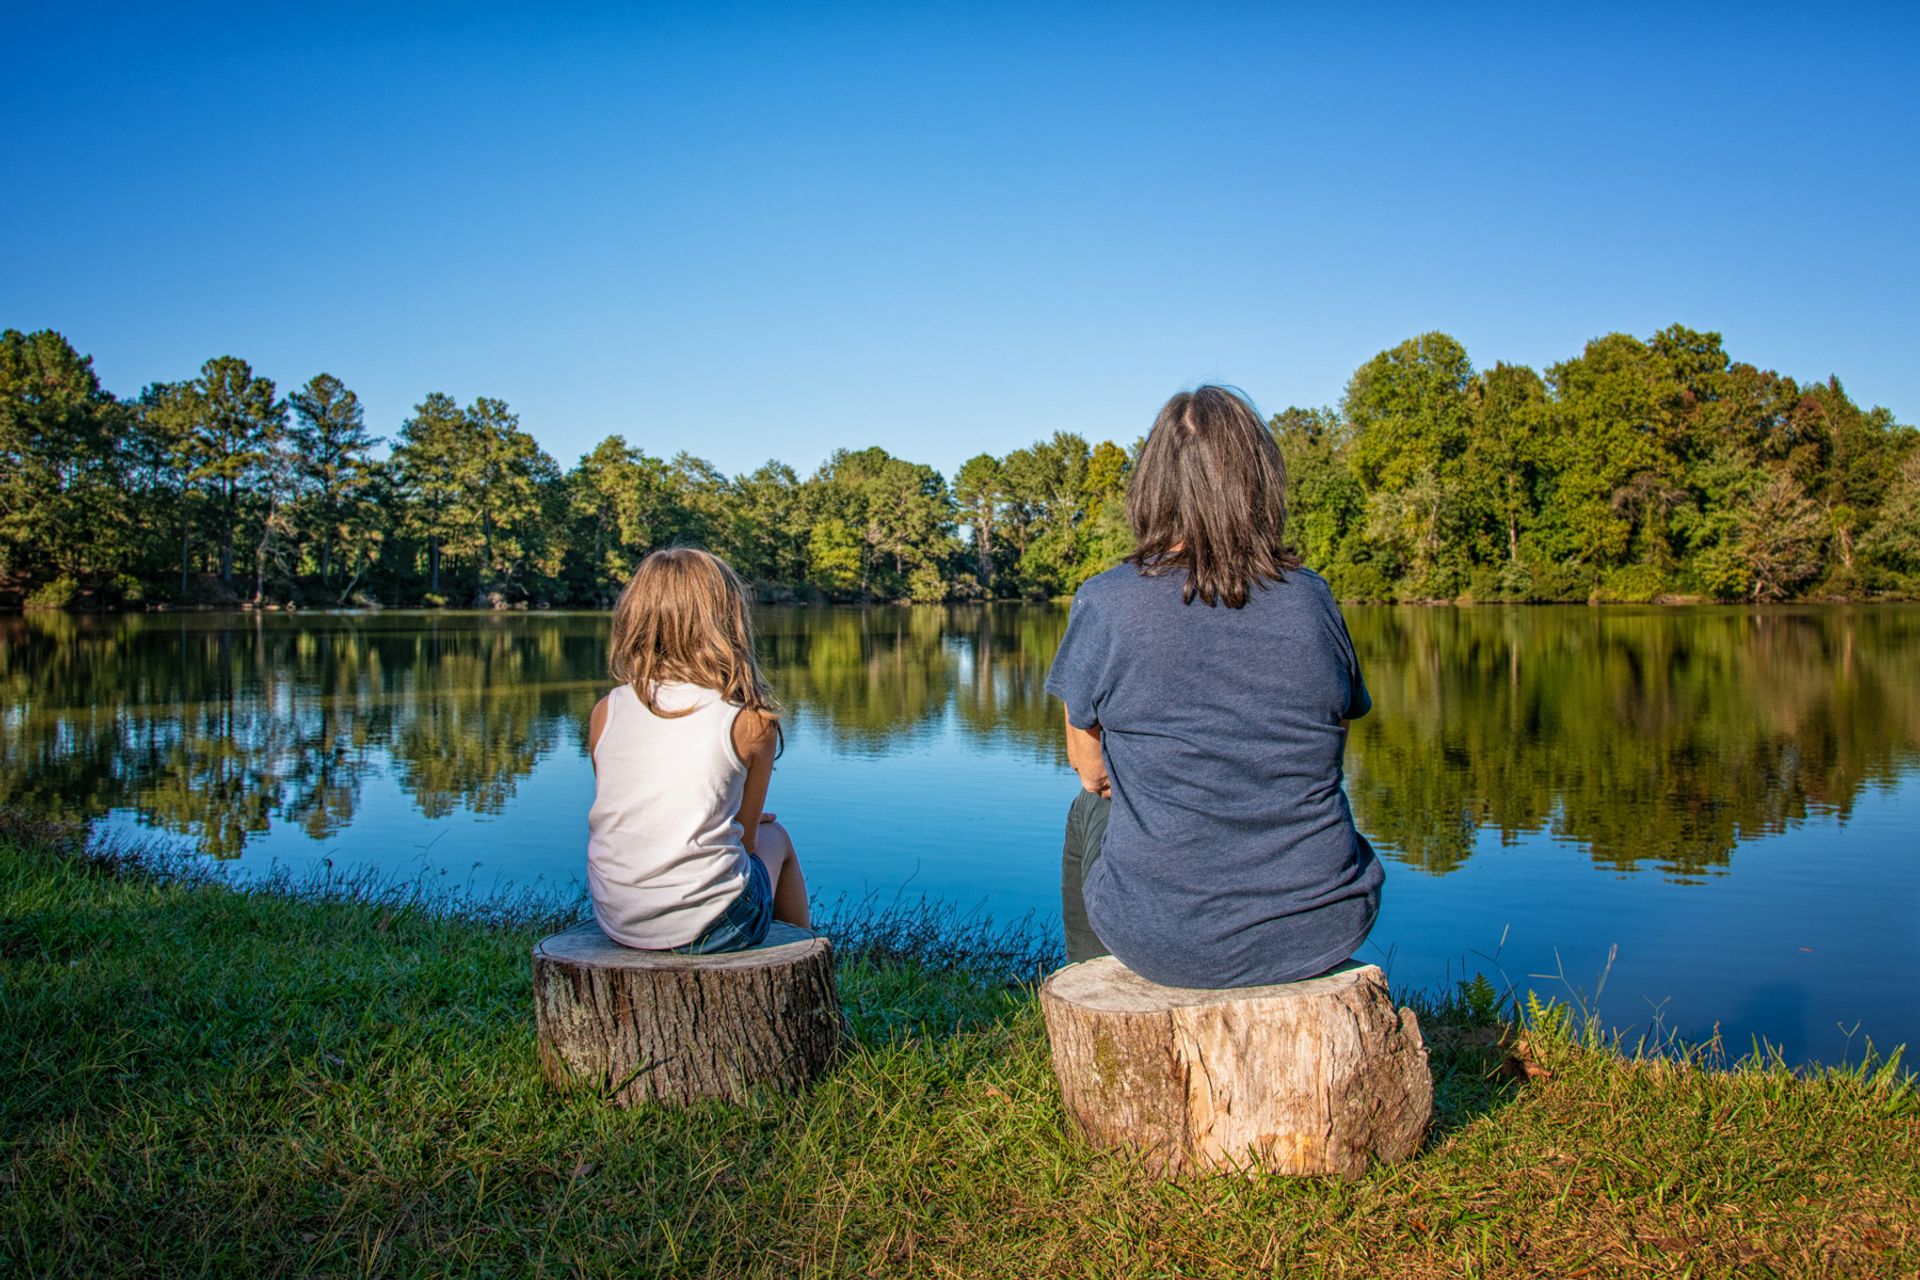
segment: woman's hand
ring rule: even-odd
[[[1084,789],[1104,797],[1111,797],[1111,786],[1101,745],[1102,733],[1100,726],[1096,725],[1090,729],[1081,729],[1073,724],[1069,715],[1065,723],[1066,744],[1068,760],[1078,776]]]

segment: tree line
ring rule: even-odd
[[[39,607],[199,603],[596,605],[608,603],[642,555],[657,547],[695,543],[721,552],[769,598],[931,602],[1064,596],[1130,549],[1123,502],[1136,449],[1063,432],[1001,456],[975,455],[952,478],[876,447],[836,451],[806,478],[779,460],[732,478],[687,451],[665,456],[610,435],[564,471],[501,399],[426,394],[387,440],[372,431],[355,392],[324,372],[287,394],[232,355],[207,360],[196,376],[116,398],[63,334],[9,330],[0,336],[0,597]],[[1291,471],[1291,537],[1347,599],[1651,600],[1670,596],[1750,600],[1920,594],[1920,447],[1886,409],[1861,410],[1834,378],[1810,385],[1730,359],[1717,335],[1673,326],[1645,340],[1611,333],[1543,373],[1504,362],[1478,372],[1456,339],[1432,332],[1380,353],[1355,372],[1338,407],[1284,410],[1271,423]]]

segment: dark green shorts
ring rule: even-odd
[[[1063,919],[1067,963],[1074,963],[1110,953],[1088,922],[1083,890],[1086,876],[1100,856],[1111,806],[1109,798],[1082,789],[1075,798],[1069,812],[1064,841],[1061,878]]]

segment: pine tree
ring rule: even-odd
[[[330,374],[320,373],[288,398],[297,422],[290,434],[299,458],[299,471],[312,492],[314,532],[318,542],[320,578],[323,586],[331,587],[334,546],[348,535],[356,509],[369,484],[371,450],[381,442],[366,429],[363,411],[355,393]]]

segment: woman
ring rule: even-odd
[[[1371,707],[1344,620],[1324,580],[1304,568],[1285,542],[1286,478],[1278,447],[1251,405],[1233,390],[1207,386],[1174,396],[1161,411],[1140,454],[1126,505],[1137,545],[1124,563],[1082,585],[1045,687],[1065,704],[1068,755],[1085,788],[1069,816],[1062,880],[1070,962],[1110,951],[1136,973],[1163,985],[1212,988],[1278,983],[1314,976],[1349,958],[1367,938],[1378,912],[1382,867],[1354,824],[1341,783],[1347,723]]]

